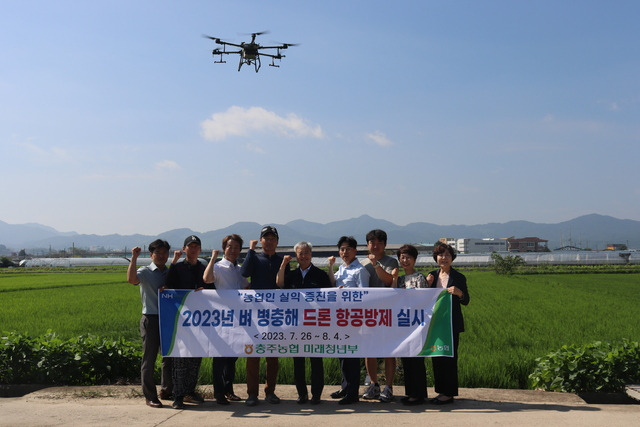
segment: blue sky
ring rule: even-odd
[[[0,17],[0,164],[4,184],[0,220],[14,224],[37,222],[64,231],[101,234],[152,234],[186,226],[200,232],[226,227],[238,221],[280,223],[300,219],[323,223],[367,214],[403,225],[420,220],[437,224],[474,224],[523,220],[553,224],[591,212],[640,221],[640,26],[640,2],[632,1],[196,1],[24,1],[3,1]],[[215,64],[210,53],[215,43],[200,36],[204,33],[238,43],[249,39],[246,33],[271,30],[257,41],[300,43],[286,51],[279,69],[264,65],[258,74],[248,67],[237,72],[237,57],[227,57],[227,64]]]

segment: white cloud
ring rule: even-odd
[[[394,142],[389,139],[385,134],[379,131],[377,131],[370,133],[366,134],[366,137],[373,141],[375,144],[381,147],[388,147],[394,145]]]
[[[174,161],[168,160],[162,160],[164,161],[157,162],[155,165],[156,169],[160,170],[164,170],[173,171],[180,170],[182,169],[180,165]]]
[[[245,148],[249,151],[260,154],[265,154],[265,151],[259,146],[255,144],[251,143],[247,143],[245,146]]]
[[[615,101],[604,100],[600,100],[596,102],[601,105],[604,105],[607,110],[612,111],[619,111],[621,110],[621,106],[619,102]],[[625,103],[626,100],[623,100],[622,103]]]
[[[71,154],[66,150],[59,147],[43,148],[37,145],[30,142],[17,142],[15,144],[26,149],[26,152],[33,156],[37,160],[55,161],[62,162],[68,162],[73,160]]]
[[[542,119],[543,128],[550,131],[575,132],[592,133],[604,131],[606,126],[602,122],[583,120],[558,120],[553,115],[549,114]]]
[[[117,181],[139,181],[148,179],[147,175],[136,173],[127,173],[115,172],[111,173],[97,172],[86,174],[81,176],[83,180],[101,182],[113,183]]]
[[[319,125],[313,125],[292,113],[282,116],[260,107],[251,107],[246,109],[238,106],[232,106],[227,111],[220,113],[214,113],[211,118],[201,122],[202,135],[205,139],[213,141],[221,141],[234,136],[246,137],[258,133],[270,133],[286,137],[302,137],[323,138],[323,131]]]

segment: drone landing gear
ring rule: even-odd
[[[253,64],[256,73],[258,72],[261,66],[261,62],[258,56],[257,58],[253,60],[249,59],[245,59],[241,58],[239,62],[238,70],[239,72],[243,64],[245,64],[249,65]]]
[[[223,58],[223,54],[224,52],[220,53],[219,49],[214,49],[212,52],[212,54],[214,58],[214,63],[225,63],[227,62],[222,59]],[[216,61],[215,59],[216,55],[220,55],[220,59]]]

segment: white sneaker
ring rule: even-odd
[[[366,391],[361,398],[371,400],[378,399],[380,396],[380,387],[378,383],[371,383]]]
[[[389,403],[387,402],[392,402],[394,399],[392,388],[388,385],[387,385],[382,392],[379,397],[379,400],[382,402]]]

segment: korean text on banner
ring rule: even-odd
[[[321,289],[280,290],[204,290],[200,291],[166,290],[159,295],[162,355],[170,357],[306,357],[380,357],[453,356],[453,338],[451,316],[451,295],[444,289],[408,289],[374,288],[355,289],[325,288]]]

